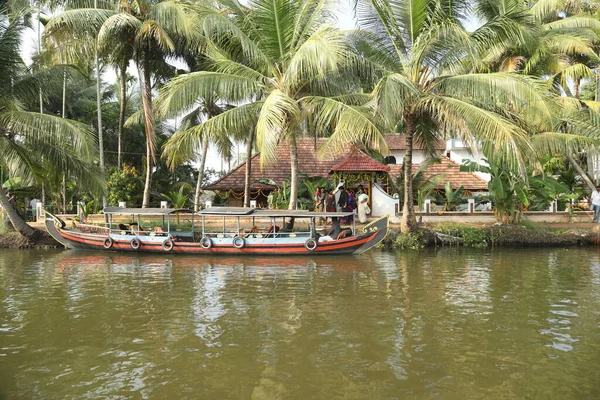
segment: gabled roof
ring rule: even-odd
[[[406,136],[403,134],[385,134],[385,140],[390,150],[405,150],[407,147],[406,140]],[[446,150],[446,140],[439,140],[435,145],[435,149],[440,150]],[[419,142],[415,141],[413,143],[413,150],[423,150],[423,146]]]
[[[431,164],[425,172],[425,177],[428,178],[434,175],[446,175],[446,180],[436,188],[439,189],[443,189],[445,185],[445,182],[449,181],[453,189],[456,189],[462,186],[467,190],[484,191],[488,191],[488,183],[476,174],[468,172],[460,171],[460,165],[454,162],[447,157],[440,157],[441,162]],[[397,177],[401,175],[403,165],[391,165],[390,175]],[[413,165],[413,173],[416,173],[420,165]]]
[[[330,173],[337,172],[388,172],[391,167],[378,162],[367,155],[363,152],[357,149],[356,149],[340,162],[332,167],[331,168]]]
[[[275,182],[279,185],[289,178],[291,174],[289,150],[286,144],[281,142],[276,151],[278,159],[266,166],[261,171],[260,162],[260,154],[253,156],[251,163],[252,173],[251,186],[253,190],[264,189],[273,189],[274,186],[267,184],[258,182],[257,179],[261,177],[267,178]],[[318,148],[328,139],[321,139],[315,140],[311,138],[302,138],[297,140],[298,160],[300,175],[305,175],[309,177],[323,177],[328,175],[332,165],[339,161],[340,157],[325,156],[324,159],[318,159],[316,154]],[[204,189],[211,190],[232,190],[236,192],[242,192],[244,188],[245,173],[246,163],[244,162],[232,170],[223,177],[215,182],[204,186]]]
[[[313,138],[302,138],[297,140],[299,172],[301,176],[316,177],[327,177],[331,171],[357,172],[362,171],[387,172],[391,175],[400,176],[402,165],[384,165],[372,159],[363,152],[357,149],[348,149],[346,156],[336,157],[329,155],[321,159],[317,159],[317,150],[325,143],[326,139],[319,139],[315,142]],[[268,178],[280,186],[291,174],[289,152],[286,144],[282,143],[277,148],[278,159],[261,170],[260,165],[260,154],[255,155],[251,160],[252,173],[251,190],[273,190],[275,186],[265,183],[258,182],[258,178]],[[476,175],[468,172],[461,172],[458,165],[446,157],[441,157],[442,162],[438,164],[432,164],[426,172],[427,177],[437,174],[446,174],[454,189],[463,186],[466,190],[488,190],[487,182]],[[244,191],[245,171],[246,163],[244,162],[232,170],[220,179],[203,187],[207,190],[231,190],[239,193]],[[417,171],[418,165],[413,165],[413,171]]]

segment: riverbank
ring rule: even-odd
[[[555,247],[596,245],[600,243],[600,230],[596,224],[536,224],[527,223],[520,225],[502,225],[478,226],[463,224],[439,224],[431,226],[425,226],[410,234],[401,234],[399,230],[393,227],[382,244],[382,248],[389,250],[414,250],[426,247],[445,246],[460,246],[480,248],[491,247]]]
[[[536,224],[526,223],[522,225],[481,225],[450,223],[421,226],[417,231],[409,234],[401,234],[399,226],[391,224],[389,233],[382,243],[381,248],[385,250],[414,250],[427,247],[446,246],[460,246],[480,248],[489,247],[545,247],[584,246],[600,244],[600,226],[589,223],[565,224]],[[12,231],[0,232],[0,248],[26,249],[35,248],[58,248],[63,247],[58,243],[47,239],[40,242],[32,243],[17,233]],[[32,224],[36,229],[45,230],[44,224]]]

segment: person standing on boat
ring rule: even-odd
[[[366,223],[367,219],[367,215],[370,211],[368,204],[368,196],[363,189],[359,187],[358,192],[357,202],[358,214],[358,218],[360,223]]]
[[[593,218],[593,223],[597,223],[600,213],[600,186],[598,186],[592,193],[590,201],[591,203],[591,209],[594,213]]]

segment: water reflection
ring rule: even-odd
[[[177,257],[75,252],[0,252],[0,397],[21,398],[141,397],[246,398],[419,398],[594,397],[599,394],[596,367],[600,346],[600,261],[594,249],[548,250],[470,251],[444,248],[438,251],[397,254],[371,252],[361,257],[227,257]]]

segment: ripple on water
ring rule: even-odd
[[[449,249],[433,252],[388,254],[375,251],[359,257],[332,257],[299,259],[182,257],[122,255],[41,252],[15,269],[0,251],[0,387],[8,398],[172,398],[176,396],[194,398],[386,398],[598,398],[596,355],[600,341],[598,257],[587,251],[520,250],[477,252]]]

